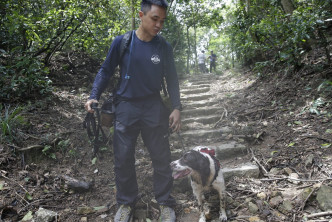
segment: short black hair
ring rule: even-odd
[[[168,5],[168,2],[165,0],[142,0],[141,5],[141,11],[145,13],[147,12],[151,9],[151,5],[157,5],[166,9],[167,9]]]

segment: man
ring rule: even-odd
[[[132,33],[131,43],[120,61],[119,55],[120,45],[123,35],[115,38],[111,46],[106,59],[95,79],[90,97],[84,106],[88,112],[93,112],[91,104],[97,102],[116,66],[120,65],[121,82],[116,92],[116,104],[114,130],[114,167],[117,192],[116,197],[119,207],[114,219],[115,222],[129,221],[132,216],[134,206],[138,196],[138,188],[135,169],[135,146],[139,133],[150,154],[154,171],[154,195],[160,206],[160,220],[164,222],[175,222],[175,211],[171,208],[175,205],[175,201],[170,194],[173,184],[172,172],[170,166],[171,158],[168,138],[169,134],[169,128],[174,131],[179,131],[181,126],[180,112],[181,108],[178,79],[171,47],[165,40],[163,45],[158,34],[162,29],[166,16],[166,11],[168,4],[165,0],[142,0],[139,15],[141,22],[139,28]],[[172,103],[171,113],[165,106],[160,97],[161,84],[164,71],[166,79],[168,92]]]
[[[201,54],[198,55],[198,63],[200,70],[201,73],[205,73],[206,72],[205,61],[206,60],[205,51],[203,50],[202,49]]]
[[[210,63],[210,73],[212,73],[212,70],[213,68],[215,72],[216,70],[216,61],[217,57],[216,54],[212,53],[214,52],[212,50],[211,53],[209,57]]]

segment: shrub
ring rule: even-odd
[[[17,56],[13,58],[15,59],[6,58],[7,65],[0,65],[0,85],[2,86],[0,90],[0,100],[12,103],[16,101],[24,101],[38,98],[42,96],[48,96],[52,90],[51,83],[47,76],[48,70],[41,61],[37,58],[26,56]],[[4,57],[5,52],[2,49],[1,54]]]
[[[23,107],[19,106],[12,108],[8,105],[9,106],[4,106],[0,103],[0,112],[1,110],[0,117],[0,141],[1,143],[8,142],[6,143],[18,142],[20,139],[20,133],[19,129],[24,125],[26,125],[26,122],[24,118],[21,114],[23,110]]]

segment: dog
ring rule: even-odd
[[[218,192],[220,200],[220,212],[219,220],[223,222],[227,221],[227,216],[225,210],[225,184],[223,174],[220,165],[219,161],[215,158],[215,150],[203,146],[199,146],[187,152],[179,159],[171,162],[172,175],[174,179],[179,179],[190,175],[191,181],[191,186],[193,190],[193,193],[196,198],[198,202],[200,213],[200,217],[199,222],[205,222],[206,218],[203,205],[204,191],[207,191],[213,188]]]

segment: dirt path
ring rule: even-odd
[[[228,71],[221,76],[196,76],[182,79],[181,90],[185,108],[183,115],[184,126],[181,135],[184,141],[185,149],[201,144],[213,146],[219,149],[219,157],[226,168],[234,169],[247,162],[260,167],[260,171],[250,178],[241,173],[237,175],[229,174],[227,185],[228,196],[227,213],[230,221],[298,221],[302,216],[321,211],[317,206],[316,193],[322,184],[329,185],[331,176],[331,124],[330,120],[331,106],[328,99],[314,94],[317,86],[312,76],[284,81],[279,84],[269,81],[261,81],[242,71],[234,73]],[[43,153],[41,148],[33,148],[28,151],[20,151],[14,147],[0,146],[0,155],[1,176],[0,181],[1,219],[5,221],[17,221],[30,211],[34,213],[42,207],[57,213],[59,221],[112,221],[116,208],[112,152],[110,147],[102,147],[96,160],[92,158],[92,147],[81,124],[85,115],[83,108],[89,90],[83,87],[73,86],[57,91],[55,101],[43,101],[29,109],[26,114],[31,126],[25,132],[26,138],[21,147],[27,147],[38,144],[44,149],[46,144],[52,149]],[[141,199],[137,205],[137,218],[149,217],[152,221],[158,217],[158,207],[153,199],[151,162],[141,141],[138,141],[136,156],[136,167]],[[176,181],[173,193],[179,204],[176,209],[178,221],[188,222],[197,217],[197,206],[187,181]],[[69,188],[63,175],[90,183],[92,188],[87,191],[79,192]],[[172,135],[171,139],[173,158],[177,158],[183,150],[182,143],[176,135]],[[217,218],[217,210],[214,204],[216,196],[213,192],[206,196],[212,206],[211,215],[212,220]],[[325,102],[314,107],[314,103],[308,103],[314,99],[322,98]],[[318,116],[309,109],[314,108],[322,114]],[[301,192],[309,192],[309,195],[302,197]],[[200,87],[193,91],[194,84]],[[305,86],[314,89],[305,91]],[[290,196],[283,195],[286,191]],[[223,157],[228,152],[230,156]]]

